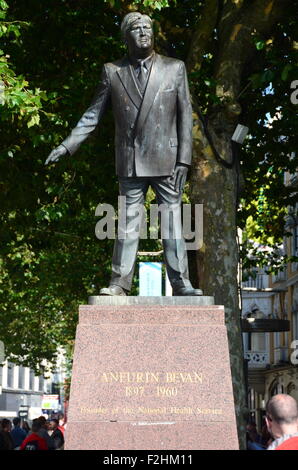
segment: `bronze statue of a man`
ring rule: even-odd
[[[194,289],[189,281],[187,253],[183,237],[174,235],[181,232],[181,197],[192,155],[192,110],[185,66],[182,61],[155,54],[152,21],[149,16],[134,12],[126,15],[121,23],[121,30],[128,49],[128,55],[118,61],[104,65],[101,80],[92,103],[70,134],[49,156],[45,163],[55,162],[62,156],[68,154],[73,155],[80,145],[94,130],[99,123],[107,107],[111,101],[115,122],[115,138],[116,168],[120,189],[120,195],[126,197],[127,223],[131,229],[134,223],[133,207],[143,204],[149,185],[154,189],[158,204],[168,208],[172,215],[169,228],[169,236],[163,239],[164,256],[168,275],[173,289],[173,295],[197,296],[203,294],[200,289]],[[109,287],[101,289],[100,295],[125,295],[130,291],[139,242],[138,237],[130,237],[128,232],[127,237],[115,240],[112,264],[112,275]]]

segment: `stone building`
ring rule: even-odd
[[[30,421],[40,416],[43,412],[45,404],[45,398],[54,395],[59,397],[59,403],[54,406],[58,409],[48,409],[47,414],[56,411],[62,412],[64,403],[63,390],[62,386],[64,379],[64,374],[62,364],[57,369],[54,373],[49,374],[48,379],[37,375],[30,368],[19,366],[6,360],[0,366],[0,418],[7,418],[11,419],[17,416],[20,410],[27,412],[26,420]]]
[[[263,269],[257,269],[255,275],[248,280],[242,283],[242,319],[253,319],[253,318],[285,322],[289,320],[289,331],[270,331],[270,324],[267,331],[259,332],[249,332],[243,333],[244,352],[247,365],[248,400],[251,416],[256,422],[260,431],[262,424],[262,418],[265,413],[265,403],[272,396],[278,393],[285,393],[289,394],[298,400],[298,259],[292,258],[277,275],[268,275]],[[297,215],[298,203],[293,207],[289,207],[285,223],[286,230],[291,236],[285,237],[282,248],[286,257],[298,257],[298,219]],[[298,186],[297,174],[291,176],[287,174],[285,178],[285,184],[293,188],[293,192],[297,192]]]

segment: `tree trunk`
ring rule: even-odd
[[[238,253],[236,225],[237,171],[235,164],[232,169],[224,168],[213,156],[211,148],[203,135],[199,126],[198,116],[195,121],[194,132],[194,147],[191,180],[191,198],[192,204],[203,204],[203,247],[196,253],[197,267],[196,276],[199,282],[199,287],[203,289],[205,295],[214,296],[216,305],[224,305],[230,352],[231,367],[240,446],[245,448],[245,429],[244,412],[246,408],[246,396],[243,363],[243,353],[238,296]],[[224,134],[220,143],[222,147],[228,147]],[[231,136],[227,136],[228,142]]]
[[[202,58],[210,38],[208,34],[216,28],[218,39],[215,50],[213,78],[216,82],[216,93],[221,105],[214,106],[208,117],[208,132],[212,138],[210,142],[198,115],[197,103],[200,97],[193,96],[195,118],[193,159],[191,181],[191,203],[196,204],[203,204],[204,245],[196,254],[196,263],[189,264],[196,267],[195,277],[199,279],[199,287],[203,289],[205,294],[215,296],[215,304],[224,305],[229,342],[231,367],[240,446],[245,449],[245,428],[246,396],[244,370],[244,364],[238,292],[238,253],[236,216],[239,180],[237,161],[229,169],[220,161],[219,156],[227,162],[233,161],[231,138],[242,110],[238,100],[241,89],[248,84],[243,72],[245,67],[252,60],[256,50],[253,39],[256,34],[266,38],[274,26],[282,17],[285,6],[290,4],[288,0],[259,0],[248,2],[241,0],[220,2],[214,0],[206,3],[194,33],[187,63],[190,71],[200,70]],[[210,146],[211,141],[215,144]]]

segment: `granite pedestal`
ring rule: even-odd
[[[66,436],[66,449],[143,450],[237,449],[238,445],[228,347],[223,306],[214,306],[212,297],[93,297],[89,299],[90,305],[81,305],[76,336],[73,370]]]

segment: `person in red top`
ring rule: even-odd
[[[266,421],[268,430],[275,440],[269,446],[266,450],[298,450],[298,405],[295,399],[289,395],[283,394],[279,394],[272,397],[268,402],[266,406]]]
[[[62,413],[60,413],[58,417],[59,421],[59,425],[58,428],[62,433],[64,437],[65,429],[65,421],[64,414]]]
[[[48,450],[48,447],[45,440],[41,437],[38,434],[41,428],[41,423],[38,419],[34,419],[32,423],[32,433],[25,439],[20,447],[20,450]]]

